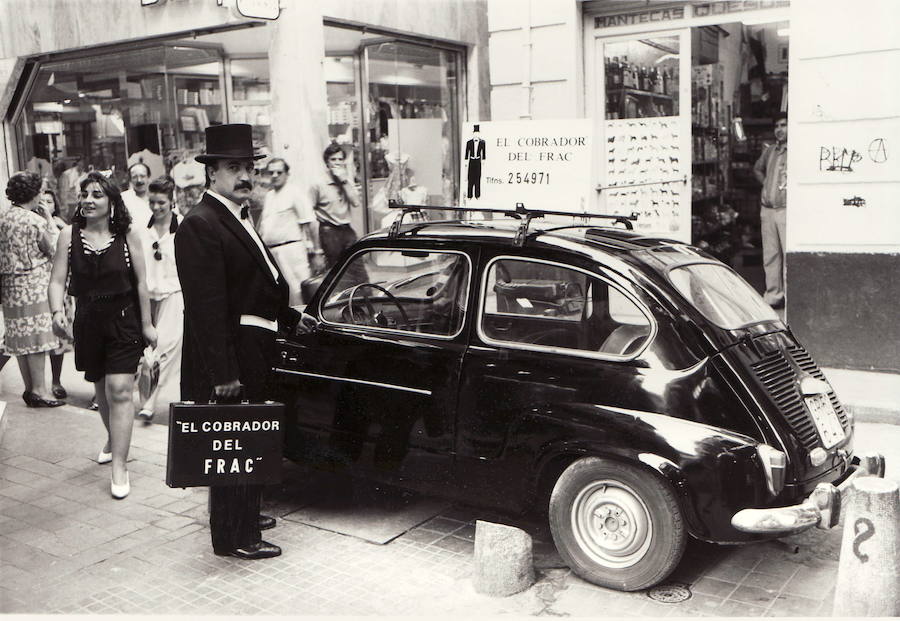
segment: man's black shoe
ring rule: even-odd
[[[276,520],[274,517],[263,515],[259,515],[258,526],[260,530],[265,530],[273,528],[276,526]]]
[[[215,554],[221,556],[232,556],[247,560],[255,560],[276,557],[281,555],[281,548],[273,544],[261,540],[261,541],[242,548],[238,548],[229,552],[221,552],[214,550]]]

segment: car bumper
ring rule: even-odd
[[[797,533],[815,526],[824,529],[833,528],[839,522],[842,497],[857,476],[869,476],[884,477],[885,461],[882,454],[867,454],[862,461],[857,457],[853,457],[849,474],[836,486],[830,483],[819,483],[810,495],[801,503],[790,506],[759,509],[749,508],[737,512],[731,519],[732,526],[741,531],[755,534],[782,535]]]

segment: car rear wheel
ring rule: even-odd
[[[654,476],[634,466],[592,457],[575,461],[561,474],[552,491],[549,508],[549,521],[555,544],[560,554],[574,572],[587,581],[603,586],[628,591],[649,588],[666,578],[675,568],[682,556],[686,542],[686,533],[678,501],[669,486]]]

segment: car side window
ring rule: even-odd
[[[451,337],[461,329],[465,317],[470,269],[466,255],[456,252],[438,252],[422,250],[397,250],[374,249],[361,252],[352,257],[324,299],[321,308],[323,320],[331,323]]]
[[[520,259],[498,259],[488,267],[481,327],[482,334],[490,340],[531,346],[561,348],[616,357],[627,357],[639,351],[650,337],[653,326],[644,311],[621,290],[601,278],[556,264]]]

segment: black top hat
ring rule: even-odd
[[[206,154],[196,155],[195,160],[202,163],[209,163],[219,159],[260,159],[266,156],[262,154],[254,154],[252,142],[252,127],[248,124],[225,124],[209,126],[205,129],[206,147]]]
[[[473,129],[474,132],[479,132],[480,130],[479,124],[474,124]]]

